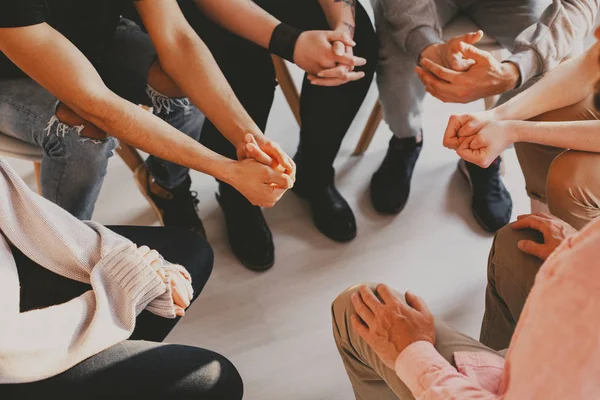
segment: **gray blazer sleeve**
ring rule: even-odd
[[[520,86],[532,78],[542,75],[557,66],[562,60],[571,55],[573,48],[581,45],[584,38],[588,36],[593,28],[599,6],[599,0],[553,0],[552,4],[544,11],[539,21],[523,31],[516,39],[513,54],[508,60],[516,64],[520,71],[521,77]]]
[[[397,46],[404,51],[408,52],[417,59],[424,48],[431,44],[441,42],[442,28],[438,23],[435,5],[432,0],[375,0],[374,3],[375,8],[379,8],[377,14],[385,16],[385,29],[390,30]]]

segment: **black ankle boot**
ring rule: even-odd
[[[355,217],[349,205],[337,189],[333,183],[327,185],[311,188],[300,185],[296,185],[293,190],[298,196],[308,202],[312,211],[314,224],[324,235],[337,242],[346,242],[355,238],[357,231]]]
[[[475,218],[481,227],[492,234],[509,223],[511,217],[513,204],[510,194],[502,182],[500,175],[501,158],[500,157],[486,169],[477,166],[462,160],[459,161],[458,168],[461,173],[470,184],[472,192],[472,211]]]
[[[372,177],[370,185],[370,195],[373,206],[379,213],[386,214],[397,214],[401,212],[406,205],[410,191],[411,180],[415,165],[423,146],[423,141],[417,143],[417,139],[413,137],[400,139],[393,136],[390,142],[388,151],[380,167]]]
[[[152,176],[149,171],[143,163],[136,169],[135,174],[136,182],[143,195],[147,198],[152,206],[160,217],[162,225],[166,226],[183,228],[193,231],[206,239],[206,233],[202,222],[198,214],[198,205],[197,192],[190,191],[191,183],[191,178],[188,176],[184,182],[178,186],[172,189],[167,189],[159,185]]]
[[[270,269],[274,264],[274,246],[272,234],[264,218],[261,208],[252,205],[244,196],[227,184],[219,183],[220,190],[217,199],[225,215],[228,239],[233,252],[240,262],[249,269],[256,271],[264,271]]]

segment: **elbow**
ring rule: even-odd
[[[157,46],[158,60],[161,67],[173,81],[179,72],[180,73],[187,70],[181,68],[182,64],[189,63],[190,55],[198,52],[198,48],[204,44],[193,30],[191,28],[182,30],[177,33],[172,35]]]

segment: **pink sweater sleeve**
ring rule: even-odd
[[[439,354],[431,343],[421,341],[412,344],[401,353],[396,362],[395,369],[398,376],[407,386],[411,391],[414,397],[419,400],[465,399],[492,400],[497,400],[501,398],[481,388],[476,382],[461,374]]]

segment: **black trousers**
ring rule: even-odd
[[[355,40],[357,44],[354,50],[355,54],[368,60],[367,65],[357,69],[365,72],[365,77],[361,80],[336,87],[324,87],[314,86],[305,78],[303,82],[300,106],[301,119],[300,144],[295,158],[298,165],[297,185],[317,185],[331,183],[334,178],[333,163],[342,142],[370,87],[374,74],[378,57],[378,46],[376,34],[367,13],[361,5],[357,3]],[[241,103],[261,130],[265,130],[274,97],[276,85],[275,73],[269,51],[229,32],[206,17],[191,0],[178,0],[187,19],[210,49]],[[286,1],[282,0],[253,0],[260,6],[283,22],[304,30],[331,30],[317,0]],[[201,133],[201,142],[213,150],[230,158],[236,158],[236,150],[217,130],[212,123],[206,122]]]
[[[162,345],[156,342],[162,342],[177,323],[179,319],[165,319],[145,311],[139,315],[131,338],[84,361],[67,371],[54,377],[39,382],[11,385],[0,385],[0,398],[21,400],[45,398],[70,399],[166,399],[241,400],[243,392],[242,380],[234,366],[224,357],[208,350],[182,345]],[[197,235],[187,231],[173,228],[129,227],[112,227],[114,231],[130,239],[138,245],[146,245],[156,250],[168,260],[186,267],[192,276],[195,300],[207,282],[213,267],[213,253],[209,244]],[[90,290],[90,286],[58,275],[34,263],[17,250],[13,249],[17,265],[21,287],[21,312],[64,303]]]

